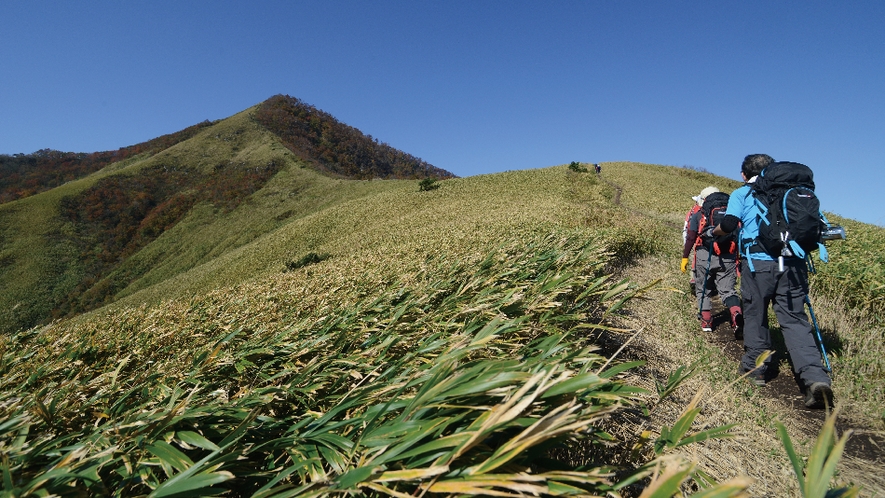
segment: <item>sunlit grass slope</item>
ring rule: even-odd
[[[296,218],[314,212],[317,208],[345,200],[352,200],[375,190],[353,182],[342,188],[333,180],[309,170],[270,134],[254,123],[249,110],[208,127],[196,136],[147,159],[135,158],[112,165],[97,173],[35,196],[0,206],[0,298],[0,322],[5,332],[42,321],[51,316],[53,309],[70,299],[75,288],[85,280],[96,277],[95,287],[121,288],[118,297],[173,276],[240,246]],[[94,276],[80,253],[83,249],[72,244],[75,227],[60,217],[60,200],[83,193],[102,179],[115,175],[137,178],[139,174],[178,169],[210,173],[221,165],[246,170],[264,167],[268,164],[278,165],[281,171],[260,195],[253,197],[232,212],[203,202],[173,230],[117,263],[112,273]]]
[[[630,290],[606,276],[612,260],[607,235],[634,258],[655,246],[614,236],[629,228],[630,216],[604,202],[609,187],[559,167],[446,181],[439,189],[421,192],[416,182],[325,182],[325,187],[345,193],[346,202],[312,204],[298,215],[273,217],[280,225],[188,271],[131,294],[110,307],[46,327],[3,338],[0,395],[6,484],[19,492],[60,492],[72,485],[98,493],[211,494],[227,488],[242,493],[326,495],[342,490],[395,494],[423,489],[440,493],[530,489],[544,493],[615,489],[624,485],[604,467],[577,468],[583,463],[566,458],[528,475],[528,465],[541,465],[546,443],[583,444],[586,456],[607,437],[593,424],[635,399],[637,391],[614,379],[620,370],[597,353],[592,338],[607,327],[605,317]],[[218,219],[197,211],[180,227],[237,237],[236,231],[269,222],[254,210]],[[255,197],[273,206],[286,202],[292,185],[283,174]],[[321,262],[286,272],[286,264],[310,251],[329,255]],[[609,221],[588,225],[587,199],[600,199],[595,216]],[[676,465],[686,478],[693,469]],[[646,476],[653,467],[632,469]]]
[[[78,193],[114,170],[123,170],[138,162],[137,158],[115,164],[111,167],[83,179],[74,181],[40,194],[0,205],[0,281],[2,285],[0,292],[0,330],[13,331],[25,324],[39,321],[41,317],[49,316],[53,306],[67,289],[73,288],[82,277],[84,270],[78,263],[76,249],[60,242],[59,234],[64,234],[67,229],[58,217],[58,206],[61,198]]]
[[[131,259],[139,277],[120,294],[118,302],[82,316],[0,338],[0,444],[5,460],[0,468],[7,486],[23,492],[61,493],[73,486],[98,494],[213,495],[227,489],[243,495],[278,496],[374,493],[391,495],[513,493],[597,495],[628,490],[635,479],[662,471],[660,496],[671,496],[685,477],[707,486],[702,470],[670,456],[682,444],[727,435],[728,427],[692,426],[699,412],[690,406],[676,425],[618,442],[605,432],[606,419],[640,401],[655,404],[657,396],[638,393],[609,358],[611,317],[635,288],[610,276],[639,257],[675,250],[690,197],[718,178],[693,171],[628,163],[603,164],[603,177],[572,172],[564,166],[447,180],[436,190],[419,191],[417,181],[352,181],[326,178],[305,169],[272,140],[242,149],[243,160],[277,158],[285,167],[246,203],[227,213],[203,204]],[[204,145],[233,148],[210,132]],[[729,484],[736,493],[750,484],[739,479]],[[296,268],[312,252],[321,261]],[[659,394],[675,387],[673,377],[659,386]],[[605,179],[622,187],[619,206],[614,188]],[[170,156],[202,152],[169,149]]]
[[[681,230],[685,215],[693,203],[691,197],[699,194],[702,189],[708,186],[714,186],[725,192],[730,192],[741,185],[740,182],[701,171],[679,167],[623,162],[604,163],[603,177],[620,186],[623,190],[621,197],[622,204],[632,209],[640,211],[650,216],[678,225]]]
[[[441,254],[454,258],[478,255],[503,242],[558,229],[576,229],[582,226],[587,212],[570,194],[570,186],[563,171],[530,170],[444,181],[440,189],[420,192],[416,181],[365,181],[325,180],[323,189],[315,194],[319,200],[339,197],[351,199],[329,205],[317,206],[305,199],[313,212],[305,216],[287,218],[285,224],[264,234],[249,244],[214,259],[177,278],[133,298],[154,299],[172,292],[193,291],[233,284],[282,271],[286,264],[311,252],[329,254],[333,260],[358,259],[366,271],[395,274],[406,268],[418,265],[428,256]],[[268,222],[253,220],[257,210],[242,208],[242,220],[236,212],[227,220],[205,230],[219,230],[231,237],[238,237],[237,231],[257,231]],[[291,206],[293,202],[283,202],[295,184],[285,184],[284,174],[256,196],[258,202]],[[605,186],[588,183],[588,190],[604,190]],[[188,231],[190,222],[180,228]],[[329,198],[321,196],[327,191],[331,194]]]

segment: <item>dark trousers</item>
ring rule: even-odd
[[[792,259],[785,260],[783,273],[779,271],[777,261],[753,261],[754,271],[750,271],[747,260],[742,258],[741,285],[744,319],[744,354],[741,360],[741,366],[744,371],[754,369],[756,358],[765,351],[773,348],[767,321],[767,310],[770,303],[777,317],[795,373],[807,387],[816,382],[831,383],[830,379],[822,364],[821,354],[815,341],[813,327],[809,322],[804,308],[808,287],[806,263],[802,260]],[[765,365],[760,369],[764,373]]]

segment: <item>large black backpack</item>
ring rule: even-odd
[[[814,191],[813,172],[808,166],[793,162],[776,162],[765,168],[754,183],[750,184],[759,214],[759,233],[756,241],[771,257],[787,256],[804,257],[813,251],[821,249],[820,258],[826,260],[826,251],[823,247],[821,236],[826,227],[826,220],[820,209],[820,202]]]
[[[722,192],[715,192],[710,194],[705,198],[701,208],[701,217],[699,223],[699,233],[703,232],[705,227],[715,227],[721,223],[724,219],[729,199],[729,194]],[[733,231],[732,233],[710,239],[701,236],[699,242],[707,247],[712,245],[714,254],[720,255],[736,253],[737,246],[735,234]]]

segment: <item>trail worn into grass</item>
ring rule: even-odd
[[[597,177],[605,183],[614,189],[615,193],[612,202],[616,205],[622,205],[621,201],[621,197],[623,190],[623,188],[615,183],[608,180],[604,178],[601,174],[597,173]]]
[[[631,302],[623,319],[623,326],[640,332],[625,355],[646,361],[638,382],[652,392],[680,365],[699,364],[698,373],[677,392],[672,402],[667,402],[651,414],[650,426],[641,429],[658,430],[673,423],[696,394],[701,391],[703,412],[695,423],[699,430],[730,424],[738,424],[733,439],[706,441],[686,447],[686,457],[696,462],[720,482],[736,476],[748,475],[757,481],[750,490],[753,496],[799,496],[800,492],[790,462],[776,431],[774,420],[786,425],[793,443],[802,456],[809,454],[827,415],[826,411],[805,409],[803,396],[788,364],[784,361],[769,383],[761,388],[739,379],[738,364],[743,352],[742,342],[734,336],[727,314],[718,299],[714,299],[714,332],[702,332],[696,317],[696,302],[690,291],[687,277],[679,272],[677,254],[672,257],[650,256],[622,270],[624,276],[642,285],[660,278],[661,284],[643,298]],[[834,381],[836,404],[840,411],[837,427],[839,437],[850,433],[834,484],[859,486],[862,496],[885,496],[885,434],[839,397],[840,386],[838,376]],[[622,202],[622,186],[599,175],[600,179],[616,192],[611,202],[634,213],[649,216],[675,229],[682,227]],[[776,351],[780,359],[788,358],[786,351]]]
[[[649,214],[642,211],[623,204],[621,201],[621,197],[624,189],[618,184],[606,179],[601,174],[597,174],[598,178],[614,190],[614,195],[612,201],[612,203],[640,216],[646,216]],[[675,229],[680,229],[683,227],[677,223],[666,221],[661,221],[666,225]]]
[[[826,416],[824,410],[809,410],[804,408],[802,395],[790,371],[780,371],[766,386],[759,388],[737,378],[738,361],[743,352],[742,343],[735,339],[722,305],[715,311],[714,332],[702,332],[697,321],[694,298],[689,295],[688,279],[677,270],[671,258],[657,256],[648,258],[625,270],[625,276],[639,283],[662,279],[662,284],[645,298],[632,302],[623,324],[641,332],[632,353],[647,362],[649,370],[660,383],[678,366],[700,362],[699,374],[686,384],[670,411],[652,414],[656,426],[672,424],[682,411],[678,399],[686,405],[698,390],[706,393],[702,402],[705,418],[698,420],[705,428],[733,423],[739,424],[738,437],[732,440],[706,441],[690,447],[686,456],[696,461],[718,479],[745,474],[757,480],[751,491],[754,496],[780,496],[797,495],[796,480],[773,423],[776,419],[785,424],[800,454],[808,455]],[[840,463],[837,483],[861,486],[861,496],[885,496],[885,478],[880,470],[885,467],[885,436],[875,428],[861,424],[846,416],[841,416],[837,423],[840,437],[850,430],[851,435]],[[834,382],[837,407],[840,403],[838,378]],[[850,406],[839,406],[850,413]]]
[[[778,365],[779,361],[773,361],[774,369],[762,392],[781,403],[786,409],[792,409],[795,417],[807,420],[812,427],[822,425],[826,416],[826,411],[806,408],[804,404],[804,398],[796,378],[791,371],[782,371]],[[846,455],[880,463],[885,469],[885,435],[869,427],[842,418],[837,424],[837,428],[841,434],[850,430],[852,434],[845,449]],[[703,335],[713,345],[719,347],[725,357],[738,364],[743,353],[743,343],[734,337],[728,314],[720,302],[714,300],[714,331]],[[781,357],[786,353],[778,351]],[[689,304],[695,304],[693,298]]]

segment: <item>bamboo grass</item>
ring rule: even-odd
[[[265,497],[373,493],[403,496],[419,492],[517,496],[521,494],[596,494],[616,491],[612,470],[603,466],[566,472],[544,466],[539,458],[550,445],[586,444],[603,435],[594,426],[616,411],[633,404],[640,391],[616,379],[630,365],[610,364],[582,331],[588,323],[607,328],[601,318],[635,289],[605,277],[606,252],[586,241],[546,237],[518,251],[508,248],[488,255],[479,267],[443,265],[427,269],[421,285],[392,282],[372,299],[337,308],[306,309],[293,318],[291,327],[273,330],[212,327],[190,337],[137,333],[108,342],[98,336],[82,342],[65,327],[26,331],[4,345],[0,403],[5,421],[0,427],[4,487],[14,495],[44,493],[67,494],[76,488],[93,494],[171,496],[208,496],[228,490]],[[208,310],[209,301],[194,300],[189,315]],[[21,382],[27,383],[30,396],[16,397]],[[86,368],[70,368],[71,359]],[[222,313],[215,320],[231,320]]]

